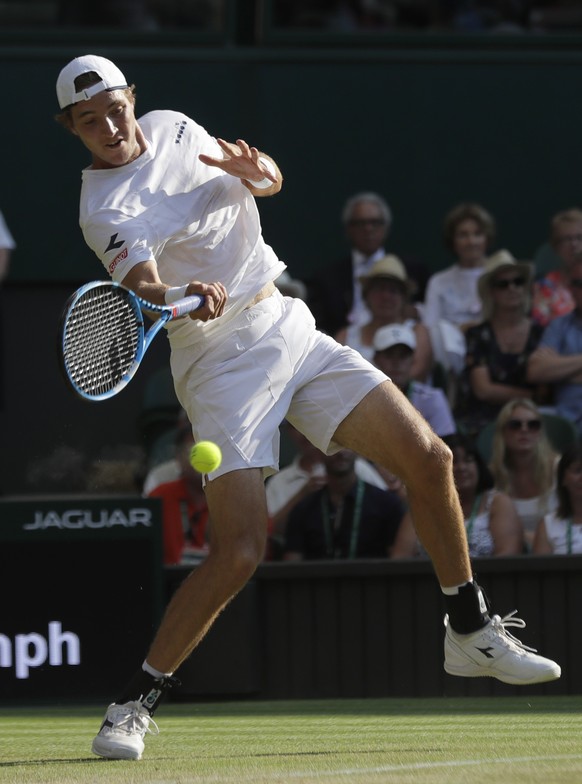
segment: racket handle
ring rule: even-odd
[[[173,314],[172,318],[178,318],[198,309],[204,304],[204,297],[200,295],[194,295],[178,300],[170,306]]]

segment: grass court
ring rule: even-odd
[[[0,782],[74,784],[97,783],[118,784],[188,784],[192,783],[257,784],[263,782],[385,784],[511,784],[570,784],[582,780],[582,697],[560,697],[399,699],[165,704],[157,714],[161,734],[146,737],[146,750],[140,762],[104,761],[90,754],[90,744],[104,712],[103,706],[0,707]]]

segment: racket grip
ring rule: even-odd
[[[173,318],[178,318],[198,309],[204,304],[204,297],[200,295],[192,295],[177,301],[170,306],[172,310]]]

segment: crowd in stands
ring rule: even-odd
[[[427,275],[423,266],[389,252],[392,211],[381,195],[364,191],[349,198],[341,215],[348,246],[345,256],[319,269],[310,279],[298,280],[287,271],[278,284],[285,295],[302,297],[309,303],[320,328],[361,353],[390,377],[452,450],[455,481],[465,515],[468,540],[472,557],[582,552],[582,209],[570,208],[551,218],[549,239],[557,263],[538,269],[533,261],[516,259],[509,250],[496,248],[496,220],[481,204],[460,203],[444,217],[443,236],[454,262],[446,269]],[[397,477],[346,450],[327,457],[286,421],[280,430],[294,457],[265,482],[271,532],[265,560],[424,557],[406,504],[406,489]],[[186,561],[193,550],[204,557],[204,541],[195,547],[191,515],[182,515],[183,550],[166,562]],[[152,469],[144,491],[162,497],[169,492],[163,466]],[[173,482],[189,468],[178,469],[174,460]],[[212,521],[204,520],[205,536],[211,536]],[[195,486],[201,490],[201,479],[191,474]],[[183,509],[188,495],[182,485]],[[177,527],[175,510],[169,524]]]

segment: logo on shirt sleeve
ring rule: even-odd
[[[109,251],[118,249],[124,244],[124,240],[116,241],[119,233],[116,233],[110,237],[109,243],[106,249],[105,248],[105,253],[109,252]]]
[[[118,254],[108,267],[108,271],[111,275],[118,264],[128,256],[128,250],[126,246],[122,252]]]

